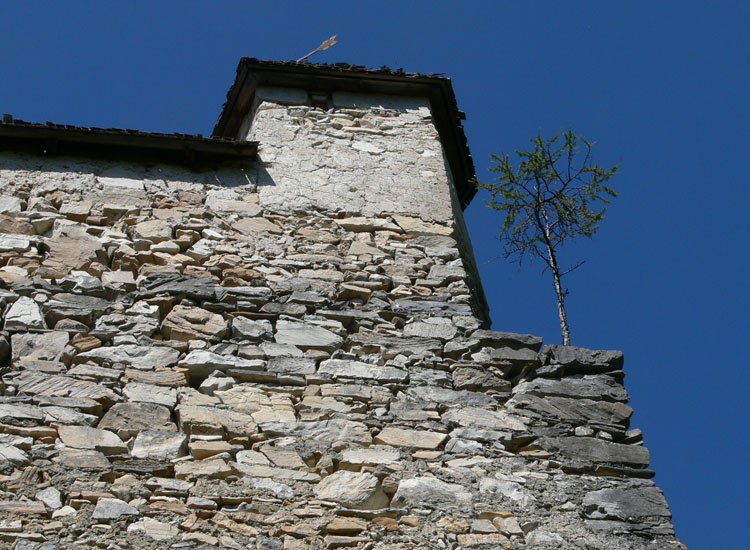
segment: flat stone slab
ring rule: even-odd
[[[121,439],[113,432],[106,430],[82,426],[58,426],[58,434],[64,445],[73,449],[86,450],[95,450],[107,455],[113,455],[128,454],[128,449]]]
[[[482,428],[501,431],[505,430],[518,431],[524,431],[528,428],[522,418],[523,417],[513,416],[503,411],[496,411],[475,407],[464,407],[450,410],[442,415],[442,420],[452,426],[456,426]]]
[[[99,498],[92,514],[93,519],[102,520],[112,520],[117,519],[123,516],[139,516],[140,514],[136,508],[117,498]]]
[[[544,359],[544,364],[561,365],[567,368],[565,372],[593,374],[622,369],[624,361],[623,352],[616,350],[593,350],[585,348],[570,346],[548,345],[543,349],[541,354]]]
[[[650,463],[650,454],[647,448],[642,446],[613,443],[598,439],[583,437],[559,437],[557,438],[542,438],[535,443],[546,450],[557,454],[569,460],[584,462],[622,464],[645,469]]]
[[[633,486],[622,488],[611,488],[588,492],[583,498],[583,516],[589,519],[600,519],[634,522],[639,522],[654,517],[670,518],[671,514],[662,490],[655,486]]]
[[[187,436],[180,432],[160,430],[143,430],[138,433],[135,439],[131,453],[133,457],[138,458],[160,459],[171,460],[185,455]]]
[[[400,368],[385,366],[379,366],[352,360],[333,359],[322,362],[318,370],[318,374],[322,376],[329,376],[335,380],[345,379],[354,380],[370,380],[380,383],[404,383],[408,378],[408,371]]]
[[[161,324],[162,334],[168,339],[183,341],[197,340],[219,341],[228,334],[228,324],[222,316],[197,307],[179,305],[174,307]]]
[[[43,329],[47,328],[39,305],[32,299],[27,297],[21,296],[11,306],[6,313],[4,327],[6,330],[11,329]]]
[[[78,354],[76,358],[76,362],[92,361],[98,364],[106,363],[121,363],[125,365],[143,369],[153,369],[159,367],[167,367],[176,364],[180,355],[178,351],[166,346],[143,346],[127,344],[115,346],[102,347]]]
[[[275,341],[278,343],[295,345],[301,349],[317,349],[331,352],[341,346],[345,339],[324,328],[308,323],[283,320],[278,320],[276,327]]]
[[[111,407],[107,413],[103,416],[98,425],[99,428],[106,428],[130,438],[143,430],[158,430],[177,431],[177,426],[171,421],[171,413],[168,408],[154,403],[119,403]]]
[[[539,378],[529,381],[521,381],[514,390],[515,394],[530,393],[539,396],[552,396],[627,402],[629,398],[628,394],[621,382],[611,376],[605,375],[578,375],[559,379]]]
[[[448,435],[443,433],[420,430],[391,427],[386,427],[374,438],[374,442],[380,444],[393,446],[432,450],[439,448],[442,443],[447,439]]]
[[[400,481],[391,503],[393,508],[404,508],[428,506],[441,509],[458,507],[469,505],[472,500],[471,492],[461,485],[447,483],[433,477],[418,477]]]

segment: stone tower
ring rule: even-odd
[[[0,538],[9,548],[46,550],[85,547],[302,549],[342,548],[679,549],[663,493],[654,484],[640,430],[630,428],[621,352],[548,345],[532,335],[493,331],[462,213],[476,191],[470,182],[474,172],[450,81],[441,77],[348,66],[268,62],[244,58],[212,137],[28,124],[7,117],[0,127],[0,298],[3,328],[0,338]]]

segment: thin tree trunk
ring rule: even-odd
[[[553,249],[548,246],[548,251],[551,269],[553,274],[555,290],[557,295],[557,304],[563,341],[563,345],[567,346],[571,345],[570,333],[565,306],[565,293],[562,287],[560,274],[555,255]]]
[[[549,220],[546,210],[542,206],[540,209],[544,218],[544,237],[548,255],[548,264],[553,275],[555,289],[557,296],[558,311],[561,329],[563,344],[567,346],[571,345],[570,331],[565,308],[565,294],[561,282],[561,277],[550,233]],[[540,221],[537,216],[537,220]]]

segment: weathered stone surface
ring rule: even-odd
[[[46,487],[48,488],[38,491],[35,495],[35,499],[41,501],[51,510],[57,510],[63,507],[60,491],[54,487]]]
[[[376,465],[383,464],[390,465],[399,463],[401,459],[401,453],[398,449],[384,445],[375,445],[368,448],[354,449],[347,449],[343,452],[341,464],[343,468],[352,469],[367,465]]]
[[[43,305],[43,311],[45,312],[46,320],[49,326],[54,326],[60,319],[71,319],[92,326],[95,319],[105,312],[110,305],[108,301],[104,299],[92,296],[87,296],[63,293],[55,295]]]
[[[537,378],[533,380],[520,382],[514,390],[516,394],[529,393],[538,396],[553,396],[627,402],[629,397],[621,383],[613,377],[605,375],[580,375],[559,379]]]
[[[520,334],[498,331],[480,329],[473,332],[471,338],[479,340],[480,345],[499,348],[506,347],[515,349],[529,348],[538,352],[542,344],[542,338],[527,334]]]
[[[445,341],[449,340],[455,337],[458,331],[449,319],[437,318],[430,318],[422,322],[417,322],[409,324],[404,327],[404,335],[428,338],[436,338]]]
[[[95,382],[80,380],[67,376],[57,376],[29,371],[25,371],[14,378],[14,382],[22,392],[31,395],[41,395],[61,397],[92,399],[108,406],[122,399],[109,388]]]
[[[465,407],[450,410],[442,415],[442,420],[451,425],[484,428],[494,430],[501,430],[523,431],[527,429],[523,417],[513,416],[503,411],[495,411],[474,407]]]
[[[178,527],[150,518],[145,518],[137,522],[131,523],[127,528],[127,532],[134,534],[142,534],[149,538],[158,541],[168,540],[178,536],[179,532]]]
[[[232,337],[250,340],[257,340],[269,337],[273,334],[273,328],[271,324],[268,320],[254,320],[243,317],[235,317],[232,322]]]
[[[132,229],[132,235],[134,239],[144,239],[156,243],[168,240],[172,238],[172,227],[167,221],[163,220],[154,219],[135,224]]]
[[[487,390],[510,391],[511,387],[511,383],[507,380],[495,374],[487,369],[472,367],[457,367],[452,374],[452,378],[454,386],[457,390]]]
[[[247,436],[255,434],[257,428],[254,420],[250,415],[230,410],[207,406],[189,406],[179,405],[176,410],[180,428],[187,433],[206,434],[225,434],[229,436]]]
[[[467,489],[460,485],[447,483],[433,477],[417,477],[410,479],[406,479],[399,482],[398,488],[391,502],[391,507],[402,508],[420,507],[427,506],[442,509],[467,506],[472,500],[472,495]]]
[[[99,520],[115,520],[123,516],[139,516],[140,514],[136,508],[119,499],[113,498],[100,498],[97,502],[96,506],[92,514],[92,518]]]
[[[131,453],[133,457],[140,458],[145,458],[171,460],[185,455],[185,447],[187,439],[186,435],[182,433],[169,430],[141,430],[136,437],[133,446]]]
[[[583,516],[590,519],[600,519],[613,520],[636,523],[652,518],[670,518],[671,514],[663,493],[659,488],[652,485],[640,486],[636,485],[627,487],[603,489],[586,493],[583,500]]]
[[[13,304],[8,310],[5,315],[4,329],[12,329],[43,329],[47,328],[39,306],[33,299],[22,296],[17,300]]]
[[[322,376],[329,376],[335,380],[370,380],[381,384],[388,383],[392,383],[405,382],[408,377],[408,371],[399,368],[373,365],[357,361],[347,360],[332,359],[327,361],[322,362],[318,370],[318,374]]]
[[[64,445],[73,449],[98,451],[108,456],[111,455],[128,454],[128,449],[120,438],[113,432],[103,429],[99,429],[81,426],[60,426],[58,429],[59,436]]]
[[[447,438],[447,434],[420,430],[407,429],[392,427],[388,427],[384,429],[375,437],[374,442],[380,444],[393,446],[433,450],[438,448]]]
[[[77,362],[90,361],[97,363],[120,363],[124,365],[130,365],[142,369],[149,369],[172,366],[176,363],[180,355],[178,351],[165,346],[143,346],[127,344],[123,345],[102,347],[78,354],[76,358]]]
[[[203,377],[217,370],[223,372],[231,369],[235,369],[243,371],[262,371],[264,366],[263,361],[257,360],[250,360],[244,359],[230,355],[222,355],[204,350],[193,350],[184,359],[179,362],[180,367],[188,370],[192,376]]]
[[[531,492],[525,488],[523,484],[526,481],[522,478],[498,473],[493,477],[482,477],[479,481],[479,488],[480,494],[489,494],[494,496],[500,500],[500,503],[507,502],[514,503],[526,508],[532,506],[537,500]]]
[[[186,341],[197,339],[217,341],[223,338],[228,332],[228,325],[222,316],[197,307],[182,306],[178,305],[167,316],[162,323],[161,328],[162,334],[168,339]]]
[[[263,426],[264,432],[273,435],[293,436],[311,443],[320,444],[327,446],[336,441],[346,441],[366,446],[370,445],[373,441],[367,426],[360,422],[338,419],[321,421],[305,422],[284,422],[270,423]]]
[[[276,326],[275,342],[279,343],[295,345],[301,349],[318,349],[328,351],[332,351],[341,346],[345,342],[343,338],[324,328],[308,323],[291,321],[279,320]]]
[[[163,406],[151,403],[118,403],[108,410],[99,422],[98,427],[110,429],[127,437],[131,437],[143,430],[165,430],[170,431],[178,429],[171,420],[171,415],[169,409]]]
[[[568,346],[548,345],[543,349],[541,354],[544,360],[544,364],[557,364],[562,365],[571,372],[596,373],[604,372],[621,369],[624,361],[623,352],[614,350],[593,350],[572,346]]]
[[[313,489],[316,496],[321,499],[335,502],[349,508],[372,510],[383,508],[388,505],[388,497],[384,494],[377,478],[369,473],[363,473],[340,470],[326,477]]]
[[[625,464],[635,467],[646,468],[650,461],[650,453],[645,447],[612,443],[598,439],[583,437],[561,437],[557,438],[542,438],[536,444],[551,452],[558,453],[562,457],[569,460],[583,462]]]
[[[591,401],[593,400],[550,396],[541,397],[526,393],[518,393],[505,404],[508,410],[522,414],[529,415],[533,414],[571,424],[578,425],[588,425],[610,427],[626,429],[634,410],[627,405],[619,402]]]
[[[165,406],[171,409],[176,405],[177,399],[177,393],[175,389],[156,385],[134,382],[128,384],[123,387],[123,393],[130,402],[137,402],[152,403]]]
[[[8,466],[21,467],[26,466],[30,461],[28,455],[21,450],[12,445],[0,443],[0,467],[5,468]]]
[[[11,336],[12,355],[14,360],[29,360],[58,361],[62,355],[65,348],[69,340],[69,336],[67,332],[57,331],[42,333],[18,333]]]
[[[102,252],[102,245],[99,240],[86,232],[83,226],[78,224],[64,225],[56,225],[52,237],[46,239],[46,244],[49,250],[37,274],[51,278],[62,278],[71,271],[86,266],[97,259],[97,253]]]

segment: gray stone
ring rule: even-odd
[[[646,468],[650,461],[650,453],[645,447],[613,443],[598,439],[582,437],[563,437],[551,438],[542,438],[535,443],[547,451],[559,454],[563,458],[578,462],[622,464],[640,468]]]
[[[388,507],[388,498],[383,491],[377,477],[369,473],[340,470],[324,478],[312,489],[318,498],[335,502],[345,507],[364,510],[374,510]]]
[[[484,477],[479,479],[479,489],[480,493],[484,494],[488,493],[493,495],[502,497],[525,508],[532,506],[536,499],[522,484],[520,479],[516,480],[512,476],[508,476],[498,473],[494,478]]]
[[[263,431],[269,435],[276,436],[293,436],[306,442],[310,445],[320,445],[326,447],[337,441],[345,441],[362,445],[367,447],[373,442],[368,427],[364,423],[340,419],[331,420],[306,422],[279,422],[264,424]]]
[[[22,467],[27,465],[30,461],[26,453],[12,445],[0,443],[0,466],[4,469],[9,465],[16,467]]]
[[[495,374],[486,368],[470,367],[457,367],[452,374],[452,378],[454,386],[457,390],[494,390],[506,392],[511,390],[511,383],[507,380]]]
[[[583,515],[589,519],[602,519],[635,522],[639,522],[652,517],[670,518],[671,516],[666,500],[662,491],[657,486],[632,486],[603,489],[586,493],[583,500]]]
[[[379,350],[387,360],[399,355],[403,355],[407,356],[429,352],[439,355],[442,350],[442,342],[438,339],[415,337],[399,337],[377,333],[365,332],[360,332],[350,336],[349,341],[352,345],[361,347],[365,353],[371,353]]]
[[[177,397],[177,391],[173,388],[165,387],[148,384],[135,382],[127,384],[123,388],[123,394],[132,402],[138,402],[153,403],[165,406],[171,409],[176,405]]]
[[[406,395],[415,400],[426,402],[434,402],[442,405],[483,406],[493,406],[497,404],[496,400],[493,397],[482,392],[475,392],[464,390],[457,391],[445,388],[426,386],[412,386],[405,391]]]
[[[0,403],[0,422],[14,424],[22,423],[28,421],[32,421],[32,423],[39,423],[45,420],[45,414],[42,408],[34,406],[20,403],[16,404],[8,403]]]
[[[27,297],[21,296],[12,305],[5,314],[5,320],[4,327],[6,330],[11,329],[43,329],[47,328],[39,306],[33,299]]]
[[[168,367],[176,364],[180,354],[177,350],[166,346],[144,346],[126,344],[117,346],[102,347],[78,354],[75,362],[91,361],[98,364],[107,363],[111,364],[118,363],[129,365],[142,369],[152,369],[160,367]]]
[[[528,393],[538,396],[553,396],[590,399],[595,400],[617,401],[628,402],[629,396],[621,383],[611,376],[603,375],[580,375],[559,379],[537,378],[533,380],[520,382],[513,391],[518,394]]]
[[[82,323],[88,326],[92,326],[95,319],[105,312],[110,305],[109,301],[96,297],[62,293],[55,295],[42,306],[46,316],[46,320],[49,326],[54,326],[56,322],[62,319],[71,319]]]
[[[466,276],[466,273],[462,266],[444,265],[435,265],[430,270],[428,277],[428,279],[439,281],[439,284],[446,284],[455,281],[463,280]]]
[[[217,297],[217,291],[221,290],[211,277],[197,277],[185,276],[175,273],[154,273],[144,278],[140,279],[138,284],[140,291],[139,295],[144,298],[148,298],[164,294],[182,296],[195,300],[215,300]]]
[[[500,431],[508,430],[515,431],[525,431],[527,428],[523,417],[511,415],[503,411],[494,411],[476,407],[465,407],[450,410],[442,415],[442,420],[452,426],[472,427],[488,429]]]
[[[404,328],[404,336],[414,336],[428,338],[436,338],[445,341],[449,340],[455,337],[457,333],[457,329],[452,323],[450,319],[440,318],[429,318],[422,321],[407,324]]]
[[[267,371],[273,373],[283,375],[311,375],[316,373],[316,362],[312,359],[301,357],[275,357],[268,360],[266,367]]]
[[[507,410],[520,414],[533,415],[559,422],[563,422],[575,425],[587,425],[624,430],[629,426],[629,420],[633,413],[633,409],[627,405],[619,402],[594,401],[587,399],[580,399],[550,396],[538,396],[527,393],[518,393],[506,403]]]
[[[16,333],[11,336],[11,344],[13,360],[30,360],[57,361],[60,359],[69,340],[69,336],[67,332],[59,331],[53,331],[44,333]]]
[[[44,503],[50,510],[59,510],[63,505],[60,491],[52,486],[40,491],[35,494],[35,499]]]
[[[276,326],[275,342],[279,343],[295,345],[301,349],[318,349],[330,352],[340,347],[344,342],[343,338],[324,328],[309,323],[293,321],[279,320]]]
[[[479,340],[480,345],[492,347],[496,348],[507,347],[514,349],[529,348],[538,352],[542,344],[542,338],[531,335],[481,329],[473,332],[470,338]]]
[[[612,350],[593,350],[572,346],[547,345],[543,350],[541,354],[544,359],[543,364],[557,364],[565,366],[567,372],[593,374],[622,369],[624,358],[622,351]]]
[[[222,355],[205,350],[192,350],[184,359],[179,362],[178,367],[187,369],[192,376],[203,377],[207,376],[216,370],[224,372],[230,369],[237,369],[245,371],[263,371],[265,362],[261,360],[250,360],[244,359],[230,355]]]
[[[416,477],[416,478],[401,480],[391,503],[393,508],[428,507],[444,510],[444,509],[468,506],[472,501],[472,493],[461,485],[447,483],[433,477]]]
[[[402,383],[406,381],[408,377],[408,371],[393,367],[373,365],[357,361],[349,360],[331,359],[321,363],[318,373],[321,376],[329,376],[335,380],[372,380],[378,383]]]
[[[187,440],[187,436],[181,432],[158,430],[143,430],[138,433],[135,439],[131,453],[135,458],[172,460],[185,455],[185,445]]]
[[[113,455],[128,454],[128,450],[124,443],[115,433],[103,429],[99,429],[81,426],[58,426],[58,434],[64,445],[73,449],[98,451],[108,456]]]
[[[273,328],[271,324],[268,320],[253,320],[242,316],[236,317],[232,320],[232,337],[248,340],[258,340],[269,337],[273,334]]]

